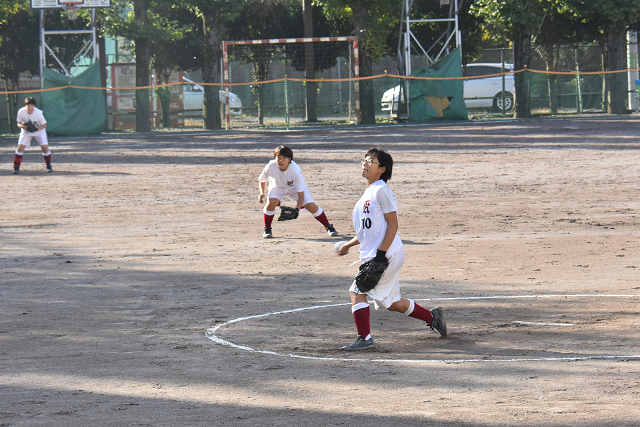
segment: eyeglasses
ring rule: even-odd
[[[371,158],[365,158],[361,159],[361,161],[362,164],[367,164],[369,165],[373,163],[378,165],[380,166],[381,164],[377,161],[376,161]]]

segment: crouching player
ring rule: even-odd
[[[47,122],[43,115],[42,110],[36,108],[36,100],[31,97],[25,98],[25,106],[18,111],[17,118],[17,124],[21,131],[18,142],[18,147],[15,152],[14,161],[14,174],[19,174],[24,151],[29,146],[32,139],[37,141],[43,153],[47,171],[53,172],[51,161],[51,153],[48,146],[48,141],[45,128]]]
[[[259,177],[259,203],[267,203],[263,209],[264,225],[263,238],[272,238],[272,224],[276,209],[281,203],[285,196],[289,196],[296,204],[298,210],[304,207],[308,211],[323,225],[329,236],[337,236],[338,234],[332,224],[330,224],[322,208],[315,204],[303,177],[300,168],[293,160],[293,152],[291,148],[281,145],[274,150],[274,158],[264,168]]]

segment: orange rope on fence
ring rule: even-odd
[[[21,91],[6,91],[0,92],[0,94],[13,94],[28,93],[43,92],[57,90],[61,89],[58,86],[57,88],[37,89]]]
[[[640,71],[640,67],[631,69],[610,71],[588,72],[571,72],[549,71],[526,69],[511,71],[503,73],[490,74],[479,76],[457,77],[427,77],[405,76],[390,74],[353,78],[333,79],[316,79],[284,78],[266,81],[229,83],[228,86],[259,85],[289,81],[290,82],[345,82],[376,79],[388,77],[401,79],[418,80],[464,80],[479,79],[491,77],[496,77],[520,73],[526,71],[540,74],[581,75],[587,75],[625,73],[632,71]],[[128,90],[151,89],[181,85],[191,85],[214,86],[226,87],[225,83],[200,83],[184,81],[164,84],[135,87],[88,87],[71,85],[53,88],[27,90],[21,91],[0,91],[1,94],[37,93],[64,89],[68,88],[94,90]]]

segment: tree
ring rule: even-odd
[[[243,5],[242,1],[208,0],[186,0],[180,4],[184,7],[188,7],[200,22],[200,32],[202,51],[200,62],[204,83],[220,84],[220,65],[223,53],[221,44],[227,37],[229,33],[227,27],[231,21],[237,17]],[[204,85],[204,108],[203,112],[204,128],[213,130],[221,128],[219,85]]]
[[[19,74],[27,71],[33,75],[39,75],[39,37],[37,32],[29,31],[25,31],[25,28],[39,28],[39,19],[37,13],[23,9],[7,17],[5,21],[0,25],[0,38],[2,42],[0,45],[0,72],[7,85],[7,89],[19,91]]]
[[[166,14],[166,10],[173,4],[168,0],[113,0],[112,8],[105,10],[101,18],[101,24],[107,34],[124,37],[134,41],[136,66],[136,87],[149,87],[151,58],[150,49],[151,41],[169,43],[173,40],[179,40],[182,36],[182,28],[181,24]],[[136,131],[150,131],[149,102],[150,89],[137,89],[136,94]]]
[[[228,30],[239,40],[279,39],[284,38],[298,38],[303,36],[302,32],[303,22],[301,4],[299,0],[255,0],[246,2],[238,18],[229,23]],[[297,58],[297,46],[284,46],[281,50],[275,44],[265,44],[250,47],[236,46],[233,51],[233,59],[253,64],[253,76],[258,83],[268,79],[271,64],[276,60],[286,57]],[[258,96],[257,106],[259,123],[263,125],[264,117],[264,84],[258,84],[253,87]],[[304,69],[304,63],[293,63],[295,69]]]
[[[0,24],[4,24],[11,16],[20,11],[28,8],[27,4],[21,0],[0,0]],[[0,38],[0,44],[2,41]]]
[[[582,18],[585,23],[597,27],[606,39],[607,44],[606,59],[606,71],[615,71],[627,69],[626,33],[629,26],[640,20],[640,0],[609,0],[605,1],[593,0],[565,0],[569,9]],[[627,112],[626,106],[627,92],[626,73],[610,73],[606,92],[608,99],[608,111],[613,114],[622,114]]]
[[[477,0],[471,9],[473,13],[491,23],[494,27],[503,31],[505,37],[513,42],[514,48],[514,67],[516,71],[525,70],[529,66],[532,34],[540,25],[544,16],[544,3],[540,0],[511,0],[507,1],[497,0]],[[530,117],[530,102],[528,82],[528,77],[524,72],[520,72],[515,75],[515,88],[516,92],[515,107],[515,116],[521,118]]]
[[[200,38],[196,27],[198,22],[194,15],[186,8],[163,4],[157,13],[176,23],[175,35],[170,41],[158,40],[150,40],[149,49],[152,68],[156,72],[157,84],[170,83],[171,72],[193,70],[199,67],[197,59],[201,55]],[[168,87],[160,87],[155,90],[161,104],[163,127],[170,127],[171,120],[170,115],[171,92]]]
[[[541,52],[546,62],[548,71],[547,78],[550,110],[551,114],[556,114],[558,110],[559,98],[558,93],[557,74],[552,73],[557,70],[560,53],[560,46],[571,45],[575,46],[596,37],[598,32],[596,27],[586,24],[562,2],[555,0],[543,0],[544,12],[541,23],[534,36],[534,42]]]
[[[397,23],[399,19],[402,5],[400,1],[394,0],[318,0],[317,4],[323,5],[325,14],[331,19],[346,20],[351,24],[352,34],[358,37],[359,51],[359,67],[360,77],[372,76],[372,63],[390,51],[386,42],[391,34],[397,31]],[[375,124],[375,103],[372,79],[365,79],[359,81],[360,93],[360,123],[367,124]]]
[[[28,72],[34,75],[39,74],[39,41],[38,34],[23,30],[27,28],[37,28],[39,21],[37,14],[28,10],[22,9],[9,16],[0,24],[0,38],[2,42],[0,46],[0,73],[5,83],[7,90],[20,91],[19,78],[21,73]],[[19,102],[19,94],[9,94],[8,99],[9,128],[13,133],[17,129],[15,119]]]

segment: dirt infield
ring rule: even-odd
[[[20,176],[10,174],[15,140],[0,139],[3,169],[0,173],[0,426],[299,426],[303,425],[432,426],[640,426],[640,275],[640,149],[637,116],[373,127],[303,131],[124,135],[50,140],[55,172],[47,175],[38,148],[27,148]],[[372,329],[378,349],[354,354],[338,350],[356,338],[347,290],[357,269],[355,252],[341,259],[332,254],[333,243],[353,235],[350,211],[364,189],[359,160],[372,145],[388,149],[396,160],[390,185],[398,198],[400,233],[405,243],[406,260],[401,279],[404,295],[428,307],[442,305],[451,337],[441,340],[422,323],[394,312],[372,311]],[[257,178],[275,145],[290,144],[314,197],[342,237],[331,239],[308,213],[287,224],[274,222],[274,240],[263,240]]]

